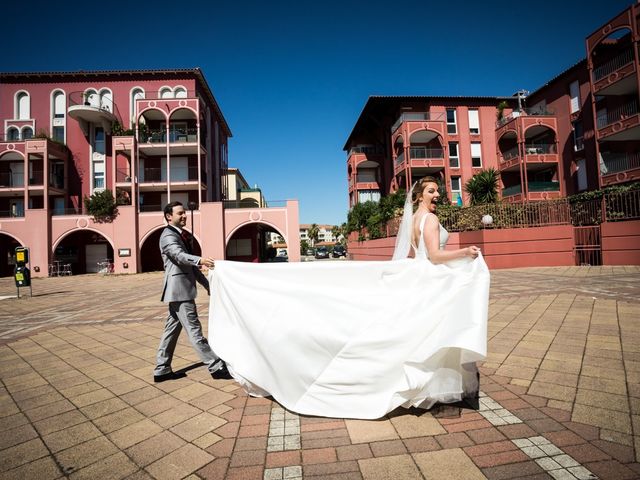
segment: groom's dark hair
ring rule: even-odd
[[[174,201],[167,204],[164,208],[164,218],[168,223],[167,216],[168,215],[172,215],[173,213],[173,208],[177,206],[183,206],[183,204],[182,203],[178,201]]]

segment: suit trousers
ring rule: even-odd
[[[212,374],[223,366],[222,362],[209,346],[207,339],[203,336],[201,323],[198,318],[195,301],[191,301],[169,302],[169,313],[157,353],[156,364],[154,371],[155,376],[166,374],[172,372],[171,363],[175,348],[182,328],[187,332],[190,342],[202,361]]]

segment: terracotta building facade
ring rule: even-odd
[[[0,234],[0,274],[10,275],[12,251],[17,246],[30,247],[34,277],[60,272],[64,265],[73,273],[95,272],[104,269],[118,273],[132,273],[160,269],[158,239],[164,224],[162,209],[169,201],[180,201],[191,211],[187,229],[194,231],[194,249],[216,258],[225,258],[229,244],[242,245],[242,257],[249,261],[260,261],[260,247],[252,236],[255,231],[275,231],[291,241],[298,242],[298,206],[296,201],[289,201],[274,209],[259,205],[242,208],[230,200],[227,182],[229,127],[200,69],[172,70],[12,73],[0,74]],[[97,221],[84,210],[83,199],[108,188],[118,201],[118,214],[110,221]]]

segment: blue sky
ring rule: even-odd
[[[106,3],[30,1],[29,5],[13,1],[3,6],[5,46],[0,67],[2,71],[55,71],[201,67],[233,132],[229,150],[229,165],[240,168],[248,182],[260,186],[268,200],[299,199],[301,223],[339,224],[346,220],[348,201],[345,152],[341,150],[369,95],[510,95],[520,88],[533,90],[585,56],[585,37],[633,2],[629,0],[460,1],[455,2],[413,1],[265,1],[123,2],[115,0]]]

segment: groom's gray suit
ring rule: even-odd
[[[161,300],[169,305],[169,313],[162,338],[158,349],[154,377],[172,373],[171,362],[180,332],[184,327],[194,348],[203,362],[212,373],[221,368],[223,364],[219,358],[211,349],[207,340],[203,335],[194,299],[197,295],[196,281],[202,284],[209,293],[209,282],[198,268],[201,258],[191,254],[188,244],[176,227],[168,225],[161,234],[159,244],[164,265],[164,275],[163,288]]]

